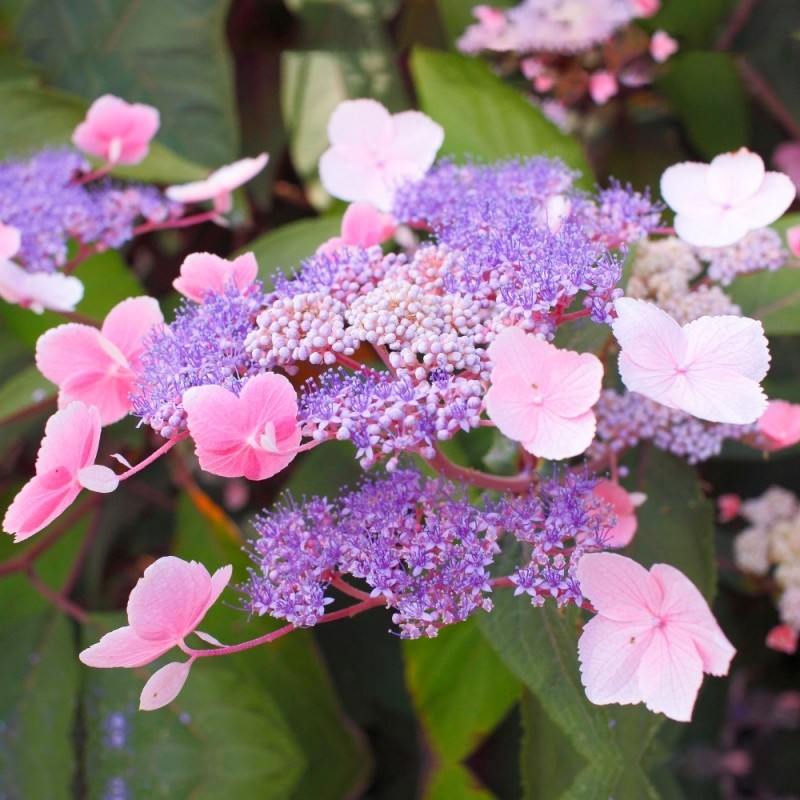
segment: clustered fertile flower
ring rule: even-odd
[[[780,235],[772,228],[761,228],[749,232],[735,243],[721,247],[701,247],[696,250],[698,256],[709,264],[707,274],[710,279],[718,282],[725,286],[729,285],[737,275],[760,271],[775,271],[785,265],[788,254],[783,247]]]
[[[253,613],[267,613],[300,626],[313,626],[324,616],[326,606],[335,600],[329,590],[348,577],[366,583],[372,598],[379,597],[396,612],[393,618],[403,637],[435,636],[441,626],[464,620],[478,609],[491,610],[489,568],[499,550],[498,537],[504,534],[524,542],[530,556],[515,571],[511,581],[538,606],[551,597],[560,605],[581,600],[573,572],[580,548],[572,549],[579,535],[596,548],[602,547],[604,531],[609,528],[610,513],[604,505],[598,514],[598,503],[590,491],[595,482],[568,474],[564,479],[554,478],[520,497],[507,496],[496,505],[473,506],[463,489],[442,479],[426,479],[413,469],[399,469],[388,477],[364,482],[359,488],[340,497],[334,504],[318,497],[299,505],[289,499],[279,508],[258,517],[254,524],[258,535],[250,550],[255,565],[244,588],[245,606]]]
[[[142,220],[160,222],[179,213],[181,207],[169,201],[154,187],[117,184],[108,179],[84,185],[76,181],[76,176],[89,170],[89,164],[82,156],[68,149],[44,150],[27,161],[8,161],[0,164],[0,221],[21,231],[21,245],[15,260],[29,271],[53,272],[67,263],[69,239],[73,239],[86,245],[95,245],[102,249],[118,247],[132,237],[134,224]]]

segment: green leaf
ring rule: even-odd
[[[343,715],[309,632],[295,631],[271,644],[245,651],[222,660],[234,662],[238,670],[260,685],[260,690],[280,710],[305,761],[305,767],[291,795],[295,799],[335,800],[351,795],[362,782],[369,762],[361,744]],[[176,556],[200,561],[211,571],[229,563],[234,565],[234,582],[246,580],[246,567],[252,563],[243,552],[241,536],[236,527],[210,499],[195,489],[183,493],[178,505]],[[249,618],[244,611],[222,602],[211,608],[201,628],[227,644],[252,639],[277,628],[279,624],[268,618]]]
[[[483,637],[474,617],[464,622],[443,628],[435,639],[402,642],[408,689],[434,752],[447,763],[456,763],[465,759],[502,720],[513,706],[519,695],[520,685]]]
[[[456,40],[463,34],[468,26],[477,22],[471,11],[477,5],[471,0],[436,0],[435,4],[450,45],[454,50]],[[498,0],[490,5],[494,8],[505,8],[515,5],[514,0]]]
[[[0,425],[8,422],[10,418],[33,406],[42,404],[55,397],[57,388],[45,378],[34,365],[30,365],[6,382],[0,388]]]
[[[460,159],[470,156],[485,160],[535,155],[558,156],[570,167],[581,171],[584,175],[583,186],[591,186],[591,170],[577,141],[562,132],[520,94],[497,77],[487,65],[475,59],[418,48],[412,53],[411,68],[422,110],[445,128],[445,141],[440,155],[451,155]]]
[[[141,0],[133,5],[127,0],[88,0],[78,3],[67,0],[31,0],[21,17],[15,32],[28,58],[41,67],[50,86],[80,94],[88,103],[109,91],[131,102],[146,102],[161,110],[159,140],[187,159],[213,167],[234,160],[238,151],[238,133],[234,108],[234,90],[230,60],[225,39],[225,22],[229,0]]]
[[[671,0],[662,4],[657,15],[651,19],[642,21],[648,30],[664,30],[673,36],[680,37],[682,47],[701,48],[711,43],[710,39],[719,24],[732,10],[734,3],[730,0],[704,0],[700,3],[695,0]]]
[[[464,766],[457,764],[448,764],[435,767],[425,783],[425,800],[495,800],[495,795],[480,785],[476,777]]]
[[[200,800],[219,800],[236,797],[276,800],[291,797],[306,765],[280,710],[258,681],[238,666],[236,658],[198,659],[177,699],[165,708],[152,712],[138,712],[138,698],[147,677],[165,663],[186,658],[177,651],[142,669],[83,669],[83,721],[87,737],[81,748],[89,797],[99,797],[114,785],[131,797],[165,798],[190,797]],[[98,615],[98,620],[110,629],[125,623],[123,615]],[[83,628],[82,648],[98,640],[95,627]]]
[[[98,322],[102,321],[111,308],[126,298],[142,295],[143,291],[140,283],[126,264],[118,251],[109,250],[91,257],[81,264],[75,273],[85,285],[85,296],[76,309],[81,316]],[[54,312],[46,311],[40,315],[18,306],[2,303],[0,307],[0,318],[19,339],[33,348],[39,336],[47,330],[64,322],[64,318]]]
[[[748,142],[750,123],[746,95],[738,70],[731,54],[720,52],[682,52],[670,59],[668,72],[658,82],[659,87],[672,103],[678,113],[692,143],[705,157],[710,159],[720,153],[735,150]]]
[[[290,276],[292,269],[298,269],[301,261],[313,255],[318,246],[330,238],[340,234],[341,218],[327,216],[301,220],[284,225],[248,243],[246,250],[254,252],[259,264],[259,276],[268,290],[272,285],[272,278],[277,271]]]
[[[740,306],[744,315],[761,321],[767,334],[771,336],[800,333],[800,267],[786,267],[774,272],[761,272],[739,276],[731,285],[728,291],[734,302]]]
[[[73,754],[74,712],[77,698],[78,666],[74,651],[73,632],[67,619],[56,611],[14,617],[0,628],[0,649],[3,661],[3,679],[0,684],[0,796],[11,798],[47,798],[51,800],[70,800],[76,768]]]
[[[637,533],[626,553],[648,568],[654,563],[668,563],[680,570],[699,588],[706,598],[712,598],[716,583],[716,572],[713,549],[714,516],[712,503],[702,493],[695,469],[680,459],[649,445],[638,449],[628,463],[633,474],[641,477],[639,483],[627,485],[628,489],[644,492],[648,498],[637,510]]]

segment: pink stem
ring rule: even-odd
[[[168,220],[164,222],[150,222],[141,224],[133,229],[133,235],[136,236],[153,231],[173,229],[187,227],[209,221],[214,221],[219,215],[217,211],[211,211],[203,212],[190,216],[182,218]]]
[[[451,461],[437,448],[436,453],[433,459],[426,459],[427,463],[439,474],[453,480],[462,481],[477,487],[498,491],[508,491],[516,493],[521,493],[527,490],[536,480],[536,476],[526,473],[522,473],[515,476],[503,476],[493,475],[469,468],[460,466]]]
[[[171,449],[179,442],[189,437],[189,432],[184,432],[172,438],[166,441],[167,442],[138,464],[125,472],[117,475],[118,480],[121,481],[128,479],[156,460]]]

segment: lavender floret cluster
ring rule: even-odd
[[[16,227],[21,233],[21,246],[15,261],[30,271],[54,272],[68,262],[70,240],[104,249],[118,247],[132,238],[134,225],[139,221],[160,222],[172,216],[178,216],[182,207],[168,200],[155,187],[118,184],[108,179],[84,185],[76,181],[80,174],[89,170],[89,164],[80,154],[68,149],[44,150],[26,161],[10,161],[0,164],[0,219],[4,224]]]
[[[171,438],[186,429],[186,415],[181,403],[183,393],[193,386],[220,385],[237,395],[248,378],[263,371],[248,358],[244,344],[254,327],[257,314],[263,308],[264,298],[260,282],[256,281],[243,290],[230,283],[222,293],[208,292],[202,304],[184,299],[172,324],[153,331],[149,336],[137,370],[134,392],[131,397],[133,413],[165,438]]]
[[[491,579],[489,571],[499,550],[498,537],[515,536],[529,555],[510,580],[538,606],[551,597],[560,605],[581,601],[580,589],[574,577],[574,566],[585,548],[599,549],[611,519],[608,508],[599,505],[591,493],[594,481],[570,474],[548,480],[521,497],[508,496],[498,503],[472,506],[464,489],[442,479],[426,479],[413,469],[399,469],[390,476],[364,482],[361,487],[340,497],[334,505],[318,497],[299,505],[289,500],[276,510],[260,515],[253,524],[258,535],[250,549],[255,565],[243,590],[246,608],[252,613],[268,613],[302,627],[317,624],[334,598],[329,588],[348,576],[365,582],[371,597],[381,597],[395,612],[393,619],[404,639],[436,635],[441,626],[464,620],[478,609],[491,610]]]
[[[737,440],[756,435],[757,424],[741,425],[704,421],[678,409],[671,409],[634,392],[619,393],[609,389],[604,391],[594,409],[597,420],[596,438],[587,453],[590,458],[603,458],[610,453],[616,453],[635,446],[641,442],[649,440],[658,448],[686,459],[691,464],[699,463],[719,454],[726,439]]]

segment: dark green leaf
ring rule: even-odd
[[[684,47],[694,47],[701,48],[710,43],[710,38],[720,22],[733,8],[735,4],[733,0],[704,0],[700,3],[695,0],[671,0],[663,3],[657,15],[645,23],[649,29],[655,30],[662,29],[674,36],[679,37]]]
[[[578,143],[562,132],[520,94],[497,77],[485,63],[463,56],[420,49],[413,51],[411,67],[422,110],[445,128],[445,141],[440,155],[451,155],[458,158],[470,156],[486,160],[535,155],[557,156],[569,166],[584,174],[583,186],[591,186],[591,171]]]
[[[428,800],[495,800],[495,796],[479,783],[478,779],[464,766],[457,764],[436,765],[426,782],[424,797]]]
[[[729,293],[734,301],[741,307],[743,314],[761,321],[767,334],[772,335],[800,334],[800,270],[796,267],[786,267],[775,272],[760,272],[738,277],[729,288]]]
[[[682,52],[670,59],[668,72],[657,83],[672,103],[681,119],[693,144],[708,159],[726,151],[731,151],[747,144],[750,124],[746,96],[738,70],[731,54],[720,52]]]
[[[0,386],[0,424],[4,423],[11,417],[32,406],[40,404],[54,397],[56,393],[56,387],[43,377],[35,365],[31,365]]]
[[[507,714],[519,696],[520,686],[481,634],[475,619],[471,618],[465,622],[443,628],[435,639],[402,642],[408,688],[433,750],[447,763],[456,763],[467,757]]]
[[[157,138],[182,156],[214,168],[237,157],[238,134],[234,111],[234,94],[230,62],[223,32],[229,0],[141,0],[133,5],[127,0],[88,0],[78,3],[62,0],[31,0],[15,30],[28,58],[42,67],[49,85],[79,94],[87,103],[109,91],[131,102],[146,102],[160,109],[162,124]]]

